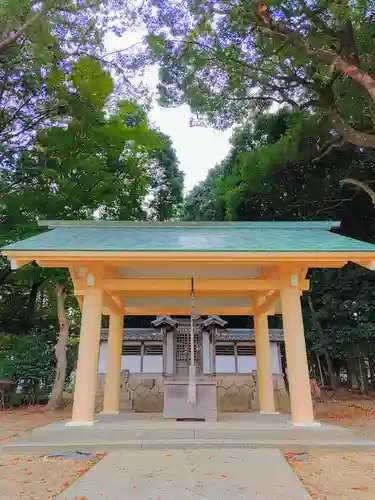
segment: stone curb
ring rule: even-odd
[[[317,441],[275,440],[254,440],[248,441],[244,440],[188,439],[172,440],[144,440],[122,441],[113,442],[107,441],[103,441],[99,443],[94,443],[85,441],[79,442],[49,443],[50,444],[39,443],[21,443],[6,444],[0,447],[0,453],[5,454],[15,454],[19,453],[28,454],[58,453],[64,451],[84,451],[107,452],[120,449],[137,450],[201,449],[231,449],[248,448],[252,449],[267,448],[276,448],[283,452],[340,451],[352,451],[375,452],[375,442],[370,441],[354,440],[341,442],[326,440]]]

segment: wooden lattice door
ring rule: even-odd
[[[180,320],[177,328],[176,337],[176,369],[177,375],[186,376],[188,375],[188,370],[190,362],[191,349],[190,338],[190,321]],[[202,359],[202,336],[200,326],[195,323],[194,326],[194,358],[197,373],[201,373]]]

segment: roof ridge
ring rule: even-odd
[[[329,229],[340,226],[340,222],[334,221],[126,221],[104,220],[97,220],[41,220],[37,222],[40,227],[47,227],[51,229],[62,228],[117,228],[121,227],[162,228],[174,228],[178,227],[183,228],[208,228],[210,227],[215,228],[219,227],[230,228],[248,228],[252,227],[257,228],[266,228],[273,227],[290,229],[294,228],[319,229]]]

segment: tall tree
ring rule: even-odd
[[[182,218],[187,221],[199,221],[220,220],[224,220],[225,216],[225,203],[218,194],[217,189],[217,184],[224,166],[225,160],[224,162],[209,170],[207,177],[192,189],[185,198],[182,213]]]
[[[126,28],[128,10],[123,0],[43,0],[39,1],[27,0],[3,0],[0,7],[0,159],[2,168],[13,161],[13,157],[28,146],[38,128],[49,125],[61,117],[61,104],[54,94],[50,82],[56,72],[69,73],[74,63],[82,56],[87,55],[115,70],[119,69],[115,59],[122,54],[105,54],[104,39],[107,33],[116,32],[119,36]],[[126,79],[120,82],[126,89]],[[126,70],[122,68],[121,73],[125,76]]]
[[[37,232],[36,220],[41,219],[86,219],[95,217],[125,219],[146,218],[145,199],[149,191],[148,177],[156,149],[163,146],[160,135],[149,128],[147,116],[141,108],[128,101],[121,101],[108,113],[108,105],[113,89],[113,80],[109,72],[103,69],[100,62],[87,56],[82,56],[74,63],[70,75],[56,70],[48,81],[61,105],[59,124],[41,128],[36,134],[31,145],[16,157],[13,167],[2,170],[2,183],[5,229],[9,229],[1,235],[5,241],[14,238],[25,232]],[[10,310],[21,304],[18,327],[11,314],[0,316],[0,327],[3,331],[25,333],[35,330],[38,324],[44,326],[35,310],[43,308],[44,302],[57,309],[58,329],[55,351],[56,357],[56,374],[49,407],[55,408],[61,401],[68,365],[66,351],[69,338],[71,317],[75,313],[71,306],[68,310],[66,305],[71,303],[71,283],[66,270],[43,270],[33,264],[18,271],[4,283],[0,299],[0,305],[8,304]],[[47,291],[42,301],[40,296]],[[9,232],[12,223],[14,231]]]
[[[146,0],[142,5],[141,15],[148,28],[149,34],[148,40],[153,58],[160,66],[159,92],[161,101],[167,105],[189,104],[199,122],[207,121],[221,128],[240,122],[273,105],[287,104],[290,108],[309,110],[317,121],[327,120],[332,130],[327,140],[316,143],[316,156],[346,141],[360,147],[375,147],[375,80],[373,48],[375,37],[375,7],[372,0],[345,1],[305,0],[271,0],[267,2],[260,0],[175,0],[165,3],[155,0]]]
[[[297,122],[306,119],[303,115],[280,112],[266,115],[234,131],[231,150],[223,162],[210,172],[205,180],[189,194],[186,201],[185,212],[193,220],[207,220],[213,212],[215,220],[227,218],[235,220],[315,220],[324,219],[341,220],[340,232],[345,235],[360,239],[374,242],[375,208],[370,197],[361,189],[352,190],[339,184],[339,180],[356,172],[357,176],[363,179],[373,179],[375,175],[373,150],[363,151],[348,144],[332,151],[314,163],[307,154],[309,141],[315,142],[314,136],[307,140],[304,132],[299,137],[296,131],[304,129]],[[311,289],[302,299],[310,359],[315,364],[318,357],[328,375],[331,386],[337,383],[339,368],[345,368],[353,387],[357,387],[356,381],[365,362],[374,369],[375,365],[374,350],[375,313],[373,291],[374,273],[349,264],[346,268],[336,270],[312,269],[309,274]],[[297,139],[292,156],[283,155],[280,142],[293,135]],[[223,207],[222,211],[208,211],[207,207]],[[375,373],[373,369],[371,379],[375,382]],[[362,388],[366,380],[362,375]]]
[[[151,160],[150,150],[160,145],[158,135],[149,129],[146,114],[130,102],[124,101],[119,102],[113,114],[107,114],[106,106],[113,90],[113,80],[109,73],[103,70],[99,62],[85,56],[80,58],[72,67],[72,74],[56,73],[52,83],[61,105],[64,109],[64,115],[60,116],[61,125],[43,128],[37,133],[33,145],[19,156],[13,169],[7,171],[8,184],[13,187],[9,195],[17,199],[21,211],[33,210],[33,217],[50,219],[63,218],[92,218],[97,210],[102,217],[126,218],[144,217],[142,203],[148,189],[147,180],[147,170]],[[128,121],[136,112],[138,116],[136,124]]]
[[[176,152],[173,147],[171,139],[163,133],[158,133],[162,145],[154,150],[153,161],[150,167],[149,180],[149,194],[151,198],[149,204],[150,217],[160,221],[170,220],[176,217],[183,200],[184,176],[183,171],[179,169],[179,163]]]

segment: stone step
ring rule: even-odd
[[[4,444],[0,449],[0,453],[19,454],[31,454],[35,455],[49,453],[56,453],[69,451],[106,452],[119,449],[130,450],[165,450],[214,449],[232,449],[247,448],[254,449],[275,448],[284,453],[295,452],[308,452],[325,451],[336,452],[340,451],[351,452],[375,452],[375,442],[357,439],[336,441],[327,439],[318,441],[304,440],[297,441],[287,440],[259,440],[203,439],[144,440],[109,440],[105,438],[99,440],[63,441],[56,442],[50,440],[35,442],[25,439],[13,440],[12,443]]]
[[[109,427],[99,423],[89,427],[52,426],[34,429],[28,438],[34,442],[49,439],[55,442],[62,441],[84,440],[91,439],[95,440],[102,439],[114,440],[118,439],[127,441],[138,440],[175,440],[182,439],[225,440],[262,441],[275,440],[282,441],[286,440],[290,441],[329,440],[333,442],[352,439],[354,436],[345,429],[331,430],[296,428],[270,430],[266,429],[220,428],[215,429],[209,428],[185,427],[173,422],[174,428],[149,426],[149,428],[115,426]],[[365,439],[359,437],[355,439]]]

